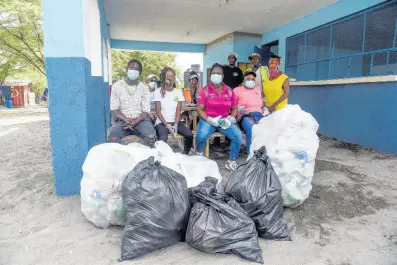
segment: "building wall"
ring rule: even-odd
[[[397,109],[395,102],[397,95],[397,82],[358,83],[352,84],[326,85],[320,81],[324,85],[315,85],[298,86],[292,84],[289,102],[293,104],[299,104],[303,110],[311,113],[319,123],[319,132],[324,135],[336,138],[346,142],[357,144],[384,152],[397,153]],[[286,25],[263,34],[261,42],[263,44],[279,40],[279,55],[285,59],[286,53],[286,42],[287,38],[347,16],[384,2],[383,0],[362,0],[358,1],[348,0],[341,0],[336,3]],[[284,63],[280,69],[285,70]]]
[[[104,16],[102,0],[43,0],[45,59],[48,84],[51,98],[49,102],[50,122],[50,128],[52,151],[55,188],[58,195],[71,195],[79,193],[82,174],[81,167],[90,148],[95,145],[106,141],[106,128],[110,123],[108,85],[110,80],[109,75],[109,39],[108,28]]]
[[[347,84],[337,85],[305,86],[292,86],[289,101],[290,104],[299,104],[302,109],[310,113],[315,117],[319,124],[319,133],[330,137],[334,137],[343,141],[351,143],[360,144],[361,146],[373,148],[380,151],[392,153],[397,153],[397,108],[396,104],[397,94],[397,82],[385,82],[383,83]]]
[[[261,35],[253,34],[249,34],[236,32],[235,34],[234,32],[234,50],[238,55],[238,62],[249,62],[248,57],[250,55],[254,52],[254,47],[256,46],[260,46],[261,39]]]
[[[317,27],[352,14],[386,1],[384,0],[340,0],[340,1],[325,8],[321,9],[316,12],[271,31],[264,32],[262,36],[261,44],[265,44],[274,41],[279,40],[279,56],[285,58],[286,52],[286,39],[289,37],[303,32]],[[283,71],[285,70],[284,59],[281,68]]]
[[[203,59],[203,84],[206,85],[208,81],[207,80],[207,69],[213,67],[211,66],[215,63],[224,64],[227,62],[227,55],[228,53],[233,51],[233,34],[228,34],[219,39],[218,39],[213,42],[206,45],[206,48]]]
[[[206,85],[208,81],[207,80],[207,69],[211,67],[214,63],[227,64],[227,56],[231,51],[238,53],[238,62],[248,62],[248,56],[254,52],[254,46],[259,46],[261,37],[260,35],[236,32],[231,34],[228,34],[218,39],[213,42],[206,45],[206,49],[204,54],[203,63],[203,84]]]

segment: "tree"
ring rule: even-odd
[[[134,59],[138,60],[142,63],[143,67],[143,71],[140,77],[140,81],[146,82],[146,79],[149,74],[155,74],[160,77],[161,70],[165,67],[168,66],[174,69],[179,80],[177,80],[177,85],[180,85],[181,78],[181,74],[179,69],[175,65],[175,61],[176,55],[172,53],[157,52],[149,51],[130,51],[112,50],[112,79],[116,81],[126,77],[126,69],[128,61]]]
[[[1,0],[0,5],[0,50],[11,54],[18,59],[19,62],[25,62],[32,68],[38,71],[44,75],[46,75],[45,70],[43,47],[42,13],[40,0]]]
[[[4,80],[7,78],[15,78],[28,79],[32,80],[33,86],[33,90],[36,94],[36,96],[40,96],[46,84],[46,76],[43,49],[42,9],[40,0],[0,0],[0,80]]]

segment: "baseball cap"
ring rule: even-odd
[[[246,76],[250,74],[254,75],[255,78],[257,76],[255,72],[251,70],[248,70],[244,72],[244,76]]]
[[[197,73],[193,71],[189,74],[188,81],[189,79],[189,81],[194,78],[200,79],[199,78],[199,77]]]
[[[147,79],[149,80],[154,77],[158,80],[159,80],[159,77],[158,76],[154,74],[149,74],[151,75],[148,75]]]
[[[237,59],[238,58],[238,54],[234,52],[230,52],[227,57],[228,59],[229,56],[233,56]]]
[[[257,53],[252,53],[249,57],[248,55],[248,59],[251,60],[255,57],[259,57],[257,58],[261,59],[261,56]]]

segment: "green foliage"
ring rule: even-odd
[[[42,10],[40,0],[0,0],[0,7],[0,62],[4,62],[10,56],[14,57],[15,61],[19,63],[20,67],[18,69],[21,71],[27,68],[34,69],[45,75],[45,70],[43,50]]]
[[[134,59],[138,60],[142,63],[143,67],[143,71],[139,79],[143,82],[147,82],[146,78],[150,74],[155,74],[159,77],[162,69],[167,66],[171,67],[175,70],[176,74],[180,81],[177,81],[178,88],[181,84],[182,79],[180,70],[175,66],[175,61],[176,55],[172,53],[168,53],[147,51],[130,51],[112,50],[112,76],[113,82],[117,81],[126,77],[128,61]]]
[[[44,62],[43,47],[42,12],[40,0],[0,0],[0,80],[11,79],[20,79],[31,80],[33,85],[32,91],[36,93],[36,97],[40,97],[46,85],[45,68]]]

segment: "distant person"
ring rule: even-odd
[[[185,126],[185,124],[180,122],[181,108],[182,103],[185,100],[181,89],[176,89],[175,84],[175,71],[171,68],[167,67],[163,69],[160,77],[161,81],[161,88],[156,90],[154,97],[156,108],[157,119],[155,125],[155,127],[159,140],[167,142],[169,133],[175,136],[178,133],[184,137],[184,147],[183,154],[188,155],[193,145],[193,134],[191,130]]]
[[[289,80],[288,76],[279,70],[281,63],[281,57],[273,55],[269,61],[269,78],[265,81],[264,90],[264,95],[266,99],[266,106],[269,110],[270,113],[280,110],[285,107],[288,103],[288,98],[290,89]]]
[[[261,56],[257,53],[252,53],[248,58],[250,61],[252,65],[252,68],[248,70],[251,70],[256,73],[256,75],[255,82],[257,86],[261,88],[262,92],[263,91],[265,83],[265,82],[268,78],[268,67],[266,66],[262,66],[261,63]]]
[[[120,143],[121,139],[125,136],[133,134],[142,137],[145,145],[153,146],[156,139],[156,133],[152,123],[147,118],[150,112],[150,102],[148,98],[147,88],[145,84],[138,81],[138,78],[142,72],[142,64],[136,60],[130,60],[127,65],[127,78],[117,81],[112,87],[110,103],[110,109],[116,120],[116,123],[109,129],[108,138],[108,142],[115,142]]]
[[[154,93],[156,89],[158,89],[159,85],[158,87],[159,81],[160,81],[158,76],[154,74],[150,74],[147,78],[148,82],[148,94],[150,102],[151,109],[150,110],[150,117],[153,122],[156,120],[155,108]]]
[[[242,134],[236,123],[236,118],[238,110],[237,105],[237,100],[235,94],[232,89],[222,82],[223,80],[223,70],[222,66],[218,64],[214,64],[211,70],[211,81],[200,93],[198,99],[198,105],[197,110],[200,117],[197,133],[197,155],[203,155],[205,145],[209,137],[216,131],[217,131],[224,135],[231,140],[229,159],[225,167],[233,172],[237,167],[237,158],[240,151],[242,140]]]
[[[188,78],[189,82],[189,87],[185,88],[184,89],[185,104],[197,104],[197,97],[202,88],[199,88],[199,76],[195,71],[191,71]]]
[[[241,85],[244,79],[242,71],[240,68],[236,67],[236,63],[238,56],[235,52],[230,52],[232,53],[229,53],[227,58],[228,62],[228,64],[223,66],[224,75],[224,79],[223,81],[225,84],[233,89]]]
[[[158,87],[159,79],[155,74],[151,74],[147,76],[148,84],[148,88],[150,97],[151,96],[153,96],[155,91]]]
[[[250,147],[252,140],[252,127],[259,122],[259,120],[263,118],[264,106],[262,98],[261,88],[255,84],[256,73],[251,70],[249,70],[244,73],[245,78],[243,86],[237,87],[234,91],[237,99],[237,103],[239,112],[238,117],[238,122],[247,135],[246,140],[246,149],[249,154],[250,152]]]

